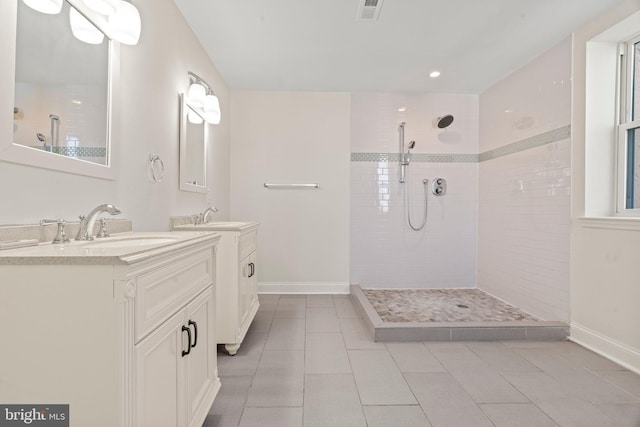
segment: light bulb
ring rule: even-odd
[[[203,118],[191,108],[189,108],[188,113],[188,119],[189,123],[196,124],[202,124],[203,122]]]
[[[56,14],[60,13],[63,5],[63,0],[23,0],[24,3],[31,8],[42,13],[49,14]]]
[[[192,83],[189,88],[187,97],[188,99],[188,103],[193,106],[199,108],[203,108],[205,100],[206,95],[206,91],[203,85],[196,83]]]
[[[109,16],[115,13],[121,1],[122,0],[84,0],[84,2],[89,8],[98,13]]]
[[[221,114],[219,102],[218,98],[214,95],[208,95],[205,97],[203,111],[204,109],[204,118],[208,123],[215,124],[219,124],[221,119]]]
[[[71,7],[70,10],[70,24],[73,35],[78,39],[89,44],[101,44],[104,39],[104,34],[99,30],[88,20],[78,12],[75,8]]]
[[[141,20],[139,12],[137,8],[129,2],[122,0],[120,0],[119,5],[113,15],[109,16],[109,25],[111,29],[110,33],[114,39],[124,44],[131,45],[137,45],[141,31]]]

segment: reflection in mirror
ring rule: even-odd
[[[179,174],[180,184],[179,189],[186,191],[190,191],[204,193],[207,191],[206,184],[206,175],[207,155],[206,140],[207,136],[205,124],[201,116],[186,103],[184,94],[180,94],[180,170]]]
[[[65,2],[61,13],[54,15],[40,13],[26,6],[22,1],[18,1],[16,45],[16,65],[14,113],[14,143],[29,148],[107,166],[109,162],[108,154],[109,74],[109,39],[105,38],[100,44],[89,44],[76,39],[70,27],[70,5]]]

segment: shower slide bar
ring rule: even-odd
[[[305,188],[314,188],[318,189],[320,187],[318,183],[298,184],[293,183],[285,184],[268,183],[264,183],[264,188],[282,189]]]

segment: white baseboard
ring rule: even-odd
[[[261,282],[257,285],[259,294],[350,294],[349,283],[321,282],[306,282],[301,283],[289,282],[285,283],[265,282]]]
[[[575,323],[571,323],[570,328],[570,340],[587,348],[609,359],[631,371],[640,374],[640,350],[619,342],[590,329]]]

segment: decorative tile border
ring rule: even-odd
[[[571,126],[567,124],[567,126],[539,134],[532,137],[509,144],[495,149],[484,152],[479,155],[480,162],[516,153],[548,144],[569,138],[571,135]]]
[[[415,162],[440,163],[477,163],[520,152],[569,138],[571,135],[571,128],[569,124],[567,126],[542,133],[526,139],[522,140],[491,150],[478,154],[436,154],[412,153],[411,160]],[[400,162],[400,157],[399,153],[367,153],[351,152],[351,162]]]
[[[104,158],[106,155],[106,147],[79,147],[63,146],[61,147],[53,147],[52,150],[53,153],[62,155],[70,157],[93,157]],[[42,150],[47,151],[41,146],[30,146],[33,148]]]

